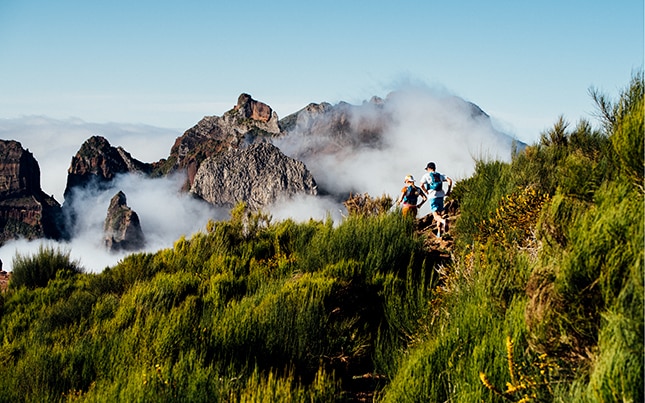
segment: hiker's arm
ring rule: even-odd
[[[428,194],[428,192],[426,188],[426,186],[425,175],[421,180],[420,187],[422,191],[421,194],[423,195]]]
[[[425,195],[423,191],[421,193],[420,191],[420,196],[421,196],[423,200],[417,205],[417,207],[421,207],[427,200],[427,196]]]
[[[452,179],[450,177],[446,177],[446,179],[448,183],[448,189],[446,193],[446,195],[449,195],[451,191],[453,183]]]

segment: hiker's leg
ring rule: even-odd
[[[448,223],[444,217],[443,219],[443,210],[444,212],[443,203],[443,197],[437,197],[437,202],[436,200],[435,205],[437,208],[436,213],[437,211],[437,225],[439,225],[443,227],[443,231],[446,232],[448,231]]]
[[[438,228],[445,223],[445,220],[442,216],[440,211],[433,211],[432,213]]]
[[[435,211],[433,211],[432,213],[435,221],[436,225],[437,236],[440,237],[441,235],[442,222],[443,220],[440,215],[439,212]]]
[[[402,214],[405,215],[411,214],[412,215],[415,217],[416,217],[416,207],[413,206],[408,204],[404,204],[402,210]]]

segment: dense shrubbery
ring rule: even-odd
[[[632,151],[643,146],[643,75],[639,75],[615,105],[596,93],[604,130],[595,130],[584,121],[571,130],[562,118],[537,143],[514,155],[512,162],[478,161],[474,176],[458,183],[452,195],[461,208],[451,263],[434,261],[411,219],[385,210],[387,199],[353,198],[349,216],[337,225],[328,220],[299,223],[290,220],[274,223],[262,213],[248,213],[242,204],[233,210],[230,221],[208,223],[206,232],[177,240],[172,248],[152,253],[133,254],[99,274],[83,273],[67,254],[45,248],[33,257],[17,256],[11,286],[0,303],[0,401],[295,401],[346,401],[367,390],[375,392],[375,400],[396,402],[419,401],[643,401],[643,153]]]

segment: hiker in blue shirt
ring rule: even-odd
[[[425,169],[427,171],[422,178],[420,183],[423,190],[428,196],[430,203],[430,208],[436,223],[437,223],[437,237],[441,237],[442,229],[444,233],[448,231],[448,220],[443,218],[441,213],[444,211],[444,197],[450,193],[453,183],[451,178],[436,171],[436,166],[434,162],[429,162]],[[443,191],[443,182],[448,182],[448,186],[447,191]]]

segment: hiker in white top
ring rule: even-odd
[[[436,171],[436,166],[434,162],[429,162],[425,168],[426,172],[420,181],[421,187],[430,200],[430,208],[436,223],[437,223],[437,237],[441,237],[442,230],[447,233],[448,230],[448,221],[442,217],[442,213],[444,210],[444,197],[450,193],[453,183],[451,178]],[[448,182],[448,186],[447,191],[443,191],[443,182]]]

